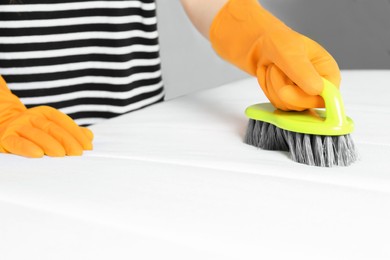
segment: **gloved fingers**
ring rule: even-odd
[[[321,93],[323,89],[323,82],[320,75],[315,68],[307,56],[304,55],[304,53],[292,54],[288,54],[288,50],[286,55],[276,63],[279,68],[298,86],[305,92],[310,95],[317,95]]]
[[[268,53],[269,59],[279,67],[291,80],[308,94],[313,95],[317,95],[321,93],[323,88],[323,83],[321,78],[312,63],[308,51],[312,47],[318,47],[305,41],[301,34],[287,29],[282,29],[280,30],[276,30],[270,33],[268,37],[264,41],[264,48]]]
[[[277,67],[276,65],[272,64],[267,67],[266,73],[266,77],[265,79],[269,98],[271,102],[275,107],[285,111],[293,109],[286,106],[283,101],[279,98],[278,93],[279,88],[289,83],[291,83],[283,74]]]
[[[48,120],[53,122],[61,128],[68,132],[85,150],[92,150],[92,142],[88,136],[84,132],[70,117],[56,109],[50,107],[44,106],[32,108],[29,110],[35,110],[34,112],[45,116]]]
[[[6,151],[5,149],[2,145],[1,140],[0,142],[0,153],[8,153],[7,149]]]
[[[24,138],[35,144],[43,150],[44,154],[54,157],[62,157],[66,155],[66,153],[64,147],[53,137],[40,129],[34,127],[28,126],[21,126],[23,127],[18,127],[15,131],[19,136]]]
[[[316,48],[315,53],[311,54],[311,60],[313,65],[320,75],[325,78],[331,82],[337,87],[339,88],[341,80],[341,75],[339,67],[336,61],[325,49],[320,46]],[[307,39],[307,41],[312,41],[311,39]]]
[[[287,77],[277,66],[273,66],[272,71],[270,75],[271,84],[274,85],[278,96],[281,101],[289,110],[301,111],[309,108],[313,108],[324,107],[324,102],[322,97],[318,95],[310,95],[305,92]]]
[[[284,105],[279,98],[278,99],[277,93],[273,88],[272,81],[271,83],[272,68],[276,66],[273,64],[269,64],[271,65],[263,66],[259,66],[256,73],[258,82],[267,98],[272,103],[274,107],[284,110],[289,110],[288,108],[284,106]]]
[[[2,137],[1,142],[2,147],[7,151],[11,153],[23,156],[37,158],[41,157],[45,154],[49,156],[61,157],[65,156],[65,152],[61,144],[57,142],[54,138],[49,135],[41,130],[31,126],[25,125],[22,126],[18,125],[9,127]]]
[[[295,85],[285,85],[284,87],[280,88],[278,94],[280,98],[288,108],[294,108],[293,110],[301,111],[302,110],[309,108],[320,108],[324,107],[324,101],[322,97],[317,95],[309,95],[306,93],[300,88]]]
[[[89,128],[85,127],[80,127],[83,132],[89,139],[91,142],[94,138],[94,134],[93,133]]]
[[[65,130],[60,127],[53,122],[48,120],[43,117],[36,117],[31,120],[32,125],[36,128],[41,130],[49,135],[55,139],[62,146],[65,151],[65,155],[75,156],[82,155],[83,151],[83,148],[75,138]]]
[[[269,88],[274,90],[274,94],[278,100],[279,104],[278,108],[287,111],[289,110],[300,111],[317,106],[319,100],[321,103],[322,99],[318,96],[312,96],[307,94],[303,91],[297,86],[275,65],[270,65],[269,70],[268,77],[267,77]]]
[[[256,73],[257,81],[266,97],[270,100],[270,98],[268,95],[268,91],[266,81],[266,77],[268,66],[263,66],[259,65],[257,68]]]
[[[2,138],[1,142],[1,146],[2,146],[4,151],[1,152],[6,152],[26,157],[35,158],[40,158],[44,156],[44,151],[37,145],[29,140],[22,137],[21,137],[15,133]]]

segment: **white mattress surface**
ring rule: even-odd
[[[390,259],[390,104],[390,71],[342,71],[342,93],[348,115],[355,121],[356,129],[352,136],[360,153],[360,160],[349,167],[323,168],[294,163],[285,152],[261,150],[243,143],[247,120],[243,112],[251,104],[266,101],[255,79],[247,79],[164,102],[96,125],[91,128],[95,134],[94,150],[79,157],[28,159],[10,155],[0,155],[0,260],[33,259],[269,259]]]

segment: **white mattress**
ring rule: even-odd
[[[92,126],[95,136],[95,149],[81,157],[30,159],[9,155],[0,155],[0,260],[30,259],[203,259],[355,259],[390,259],[390,116],[389,93],[390,71],[343,71],[342,92],[348,115],[354,119],[356,127],[353,137],[358,148],[361,160],[349,167],[323,168],[294,163],[285,152],[259,150],[242,142],[247,122],[243,112],[246,106],[266,101],[255,79],[248,79],[181,97]]]

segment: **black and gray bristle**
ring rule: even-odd
[[[247,144],[267,150],[272,150],[289,151],[291,156],[292,160],[301,163],[314,166],[328,167],[337,166],[348,166],[358,159],[356,148],[350,134],[338,136],[326,136],[298,133],[284,130],[271,124],[257,120],[249,119],[247,130],[244,140]]]

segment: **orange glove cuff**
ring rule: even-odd
[[[215,17],[210,27],[209,36],[213,49],[217,52],[219,56],[240,68],[253,76],[256,76],[257,64],[261,50],[256,50],[257,45],[255,43],[260,40],[262,35],[269,30],[274,30],[275,27],[288,28],[286,25],[267,11],[259,4],[257,0],[229,0],[223,7]]]

